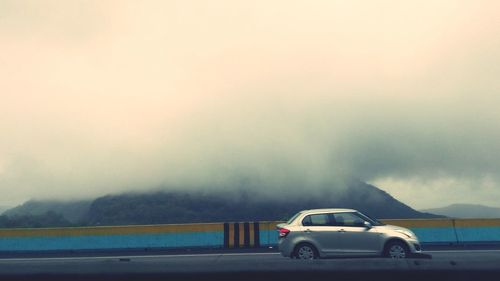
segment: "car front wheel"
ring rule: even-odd
[[[391,241],[386,245],[385,249],[385,253],[384,253],[386,257],[396,259],[401,259],[408,258],[410,254],[410,252],[407,245],[400,241]]]

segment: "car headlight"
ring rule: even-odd
[[[395,230],[398,232],[403,234],[409,238],[416,238],[416,235],[412,232],[408,230],[404,230],[400,229],[402,230]]]

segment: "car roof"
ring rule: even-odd
[[[357,212],[357,210],[352,209],[334,208],[326,208],[322,209],[314,209],[304,210],[300,212],[303,214],[322,213],[332,213],[351,212]]]

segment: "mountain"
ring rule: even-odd
[[[441,217],[432,214],[419,212],[404,204],[378,188],[360,181],[352,181],[347,189],[340,191],[334,188],[328,187],[313,192],[291,193],[277,193],[272,196],[267,196],[253,192],[251,188],[229,192],[209,192],[165,191],[142,193],[127,193],[100,197],[92,201],[74,201],[70,202],[52,201],[29,201],[20,206],[7,211],[0,217],[9,218],[8,225],[16,225],[15,217],[24,216],[23,221],[27,220],[26,216],[37,216],[46,215],[45,220],[55,223],[64,224],[64,219],[75,225],[126,225],[151,224],[216,222],[237,221],[261,221],[286,220],[300,210],[318,208],[353,208],[376,218],[388,219],[415,218],[428,218]],[[54,220],[54,215],[60,215],[63,220]]]
[[[422,210],[425,212],[457,218],[500,218],[500,208],[490,207],[482,205],[472,204],[453,204],[447,207],[430,209]]]
[[[75,224],[71,223],[60,214],[52,211],[48,211],[42,214],[30,215],[14,215],[12,216],[0,215],[0,228],[29,228],[52,227],[62,227],[75,226]]]
[[[247,191],[231,196],[218,193],[206,194],[199,194],[184,192],[161,192],[141,194],[126,194],[105,196],[95,200],[90,207],[86,221],[90,225],[150,224],[238,221],[252,221],[283,220],[287,219],[300,210],[316,208],[354,208],[377,218],[432,218],[440,216],[419,212],[400,202],[385,192],[371,185],[361,182],[356,182],[343,192],[336,192],[326,189],[316,194],[306,195],[284,195],[273,197],[263,197]]]
[[[44,215],[48,212],[53,212],[57,214],[61,214],[67,220],[72,223],[80,223],[87,214],[90,206],[93,200],[80,200],[68,201],[46,200],[47,201],[39,200],[30,200],[20,205],[6,211],[1,215],[9,217],[24,216],[39,216]]]

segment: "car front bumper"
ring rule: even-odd
[[[416,239],[406,239],[406,243],[407,243],[411,253],[421,253],[421,251],[422,251],[420,242]]]

